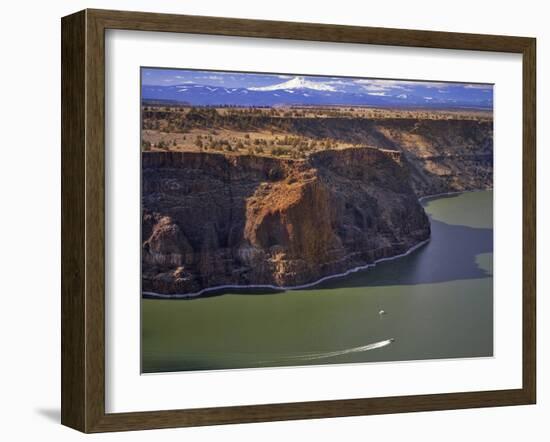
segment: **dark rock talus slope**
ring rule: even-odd
[[[266,284],[278,286],[293,286],[311,283],[325,276],[336,274],[381,258],[400,254],[429,237],[430,233],[429,221],[410,184],[409,168],[402,164],[400,154],[367,148],[352,148],[316,153],[304,160],[291,160],[254,156],[183,152],[144,152],[142,158],[142,201],[143,209],[142,232],[142,291],[166,294],[187,294],[222,285],[245,285]]]

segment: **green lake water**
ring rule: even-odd
[[[379,263],[374,267],[306,289],[273,293],[245,291],[188,300],[142,299],[142,371],[146,373],[156,372],[351,363],[493,356],[493,280],[492,276],[493,246],[493,191],[481,191],[430,198],[422,202],[431,219],[432,233],[430,242],[404,257]]]

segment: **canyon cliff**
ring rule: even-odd
[[[190,294],[221,285],[255,285],[293,286],[311,283],[322,278],[401,253],[430,237],[430,223],[412,186],[411,167],[401,153],[368,148],[350,148],[315,152],[305,159],[295,160],[261,156],[195,152],[142,152],[142,291],[166,294]]]
[[[268,127],[282,127],[290,134],[322,139],[327,138],[363,146],[368,146],[399,151],[402,155],[402,162],[407,164],[413,189],[419,197],[442,193],[493,188],[493,118],[446,119],[412,118],[350,118],[328,117],[326,118],[294,118],[260,121],[253,123],[260,127],[264,124]]]
[[[418,197],[440,193],[493,188],[493,122],[492,113],[471,111],[449,111],[370,109],[357,110],[327,108],[314,111],[308,108],[287,110],[237,110],[193,109],[187,113],[181,110],[169,111],[149,108],[144,113],[143,136],[149,140],[148,145],[160,150],[202,150],[223,152],[227,150],[241,154],[259,147],[261,156],[299,156],[304,158],[317,151],[334,150],[356,146],[367,146],[398,151],[402,154],[402,162],[408,166],[412,186]],[[196,144],[197,136],[201,139],[199,148]]]

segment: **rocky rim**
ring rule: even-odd
[[[253,285],[298,286],[374,262],[379,259],[400,254],[430,237],[430,223],[412,186],[410,168],[399,152],[368,148],[351,148],[340,150],[318,152],[303,160],[281,159],[257,156],[191,152],[143,152],[142,157],[142,200],[143,210],[142,233],[142,291],[163,294],[184,294],[224,285]]]

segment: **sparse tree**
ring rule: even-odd
[[[151,142],[149,141],[142,140],[141,144],[143,152],[144,151],[150,151],[151,149]]]

